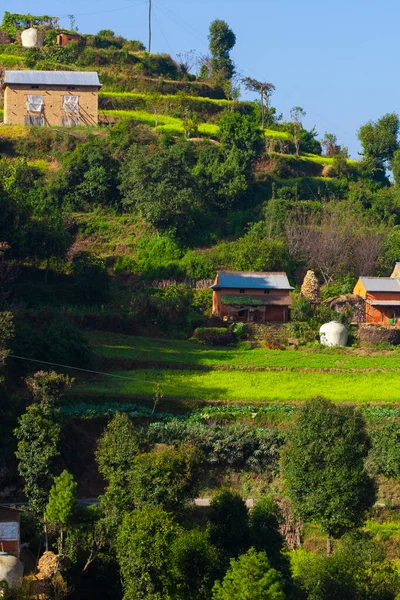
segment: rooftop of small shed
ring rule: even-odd
[[[364,287],[367,292],[381,292],[396,293],[400,293],[400,279],[391,277],[359,277]]]
[[[265,289],[288,290],[294,289],[290,285],[286,273],[282,272],[248,272],[226,271],[218,271],[216,281],[211,287],[213,289],[231,288],[254,289]]]
[[[27,85],[44,85],[95,87],[101,87],[97,72],[71,71],[47,71],[25,70],[4,70],[3,86],[8,84]]]

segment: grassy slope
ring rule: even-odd
[[[255,367],[301,369],[307,368],[314,369],[349,369],[364,370],[373,369],[390,370],[395,369],[400,371],[400,358],[398,354],[389,351],[384,357],[382,354],[365,356],[357,354],[351,349],[314,351],[270,350],[259,348],[250,349],[246,346],[223,349],[212,348],[185,341],[160,339],[94,332],[89,334],[89,338],[97,354],[111,358],[124,358],[136,360],[159,360],[197,365],[213,366],[220,365],[235,367]]]
[[[97,353],[104,357],[144,361],[143,368],[133,371],[113,371],[119,378],[108,378],[82,379],[77,382],[73,393],[87,393],[95,395],[153,396],[155,384],[160,384],[165,397],[196,400],[246,402],[278,401],[283,402],[303,401],[316,395],[324,395],[335,401],[343,401],[360,403],[373,402],[397,402],[400,398],[397,386],[399,376],[400,362],[396,354],[383,356],[358,356],[350,351],[338,353],[265,350],[261,348],[250,350],[240,349],[210,349],[187,342],[105,334],[89,334]],[[173,369],[171,363],[188,365],[185,370]],[[165,361],[165,370],[161,369],[159,364],[152,368],[152,361]],[[197,365],[208,366],[210,370],[202,371],[196,370]],[[251,370],[259,366],[262,370]],[[276,369],[287,368],[284,372]]]

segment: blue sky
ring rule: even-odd
[[[398,103],[400,80],[398,76],[398,24],[400,17],[400,0],[338,0],[327,2],[323,0],[228,0],[153,0],[153,32],[152,51],[173,54],[194,49],[200,53],[206,53],[208,28],[211,21],[216,18],[225,19],[236,34],[237,42],[232,55],[242,73],[272,83],[277,87],[272,102],[287,117],[292,106],[302,106],[307,114],[304,122],[307,127],[315,126],[320,136],[326,131],[336,133],[339,142],[348,146],[353,157],[357,158],[359,147],[356,133],[360,125],[385,113],[399,110]],[[100,29],[109,28],[128,39],[139,39],[147,45],[147,18],[148,4],[146,0],[71,0],[67,3],[47,0],[38,0],[34,7],[35,14],[64,15],[74,13],[79,31],[86,33],[95,33]],[[11,12],[33,12],[32,3],[25,0],[14,0],[5,7]],[[65,15],[60,23],[68,27],[69,20]]]

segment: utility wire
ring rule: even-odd
[[[188,33],[199,40],[202,44],[206,44],[208,46],[203,35],[177,15],[169,8],[157,0],[157,4],[160,9],[165,15]],[[350,142],[352,136],[346,131],[340,128],[340,126],[332,124],[323,117],[314,111],[310,111],[308,107],[305,104],[304,107],[311,117],[315,117],[320,120],[321,124],[324,124],[330,128],[332,126],[337,131],[344,135],[348,142]],[[238,67],[257,77],[258,75],[253,69],[248,67],[247,65],[236,63]],[[288,98],[296,102],[296,98],[284,88],[280,85],[280,89],[284,94]]]
[[[120,11],[139,6],[145,4],[147,4],[147,0],[139,2],[132,4],[126,6],[113,9],[109,9],[100,11],[85,13],[74,13],[74,17],[77,16],[85,16],[101,14]],[[61,15],[59,19],[67,18],[71,15]]]
[[[111,373],[104,372],[87,369],[46,361],[24,357],[8,354],[6,358],[11,358],[43,364],[84,372],[99,375],[117,378],[120,379],[152,384],[155,385],[160,385],[176,389],[180,389],[192,391],[197,391],[193,388],[170,384],[158,381],[145,380],[126,376],[118,375]]]

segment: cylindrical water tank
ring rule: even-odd
[[[39,33],[36,28],[31,27],[25,30],[21,33],[21,42],[24,47],[37,47],[43,45],[43,35],[40,31]]]
[[[348,332],[346,327],[342,324],[337,321],[332,321],[322,325],[319,331],[320,337],[320,344],[327,346],[346,346],[348,338]]]
[[[14,588],[20,585],[22,580],[24,568],[23,563],[17,558],[4,552],[0,552],[0,581],[5,580],[10,588]]]

